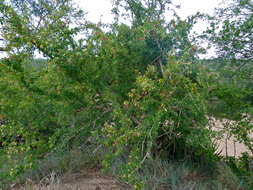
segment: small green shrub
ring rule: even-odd
[[[154,66],[150,66],[145,74],[137,76],[136,84],[136,88],[132,89],[127,100],[122,105],[115,103],[112,121],[105,123],[102,134],[97,134],[99,139],[108,150],[103,164],[106,169],[110,168],[112,161],[120,155],[127,155],[126,163],[121,165],[122,171],[120,179],[134,185],[136,189],[142,188],[144,184],[137,176],[137,171],[141,170],[143,163],[156,157],[161,157],[167,159],[185,159],[189,157],[193,160],[195,159],[200,160],[206,163],[211,163],[214,159],[214,149],[211,144],[211,139],[212,131],[206,128],[207,121],[206,117],[205,102],[201,97],[196,84],[184,75],[181,62],[175,62],[167,65],[163,78],[160,77]]]

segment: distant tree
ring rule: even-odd
[[[211,44],[216,47],[216,52],[217,58],[216,65],[220,73],[223,77],[223,81],[232,84],[236,86],[240,89],[245,89],[246,93],[243,99],[252,103],[253,81],[253,2],[249,0],[234,0],[221,7],[216,10],[216,16],[211,19],[211,24],[210,28],[206,32],[206,36]]]
[[[237,74],[239,74],[242,69],[250,67],[252,70],[253,61],[252,63],[253,57],[253,2],[249,0],[234,0],[223,8],[217,8],[217,15],[212,22],[211,26],[207,32],[210,41],[214,44],[217,49],[216,54],[224,61],[224,65],[234,67],[234,72],[231,77]]]

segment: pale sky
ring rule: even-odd
[[[88,12],[87,17],[90,20],[94,22],[98,22],[100,19],[104,22],[108,23],[112,21],[113,20],[113,16],[111,14],[111,10],[112,6],[111,4],[111,0],[73,0],[86,12]],[[198,12],[207,13],[212,15],[216,6],[217,8],[220,2],[221,4],[222,0],[171,0],[176,4],[181,4],[181,8],[178,11],[179,16],[183,18],[185,18],[190,15],[192,15]]]
[[[94,22],[99,22],[100,20],[104,23],[110,23],[113,21],[113,17],[111,13],[112,3],[111,5],[111,0],[74,0],[78,5],[81,8],[86,12],[87,12],[86,18],[91,21]],[[178,15],[183,19],[198,12],[205,13],[212,15],[214,14],[214,9],[219,6],[219,4],[223,1],[221,0],[171,0],[176,4],[180,4],[181,8],[177,11]],[[200,32],[204,30],[205,29],[207,25],[202,21],[197,24],[194,28],[195,32]],[[3,52],[0,52],[0,58],[4,56]]]
[[[111,13],[112,3],[111,5],[111,0],[73,0],[86,12],[87,12],[86,18],[91,21],[94,22],[99,22],[100,20],[104,23],[110,23],[113,21],[113,17]],[[173,3],[182,6],[177,10],[177,14],[183,19],[187,18],[187,16],[193,15],[197,13],[197,12],[206,13],[210,15],[214,15],[215,8],[219,7],[224,1],[228,2],[230,0],[172,0]],[[198,33],[200,33],[206,29],[207,25],[204,21],[200,21],[194,26],[193,30]],[[215,55],[215,50],[216,49],[212,48],[208,50],[208,54],[206,55],[200,55],[201,58],[208,57]],[[208,45],[206,44],[201,44],[206,47]]]

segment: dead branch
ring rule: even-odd
[[[0,47],[0,51],[7,51],[6,48],[2,47]]]

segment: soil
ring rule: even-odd
[[[127,188],[127,186],[120,183],[115,180],[115,178],[109,176],[103,175],[102,175],[100,171],[83,171],[82,173],[76,174],[75,175],[75,179],[70,180],[66,179],[66,180],[63,179],[62,183],[67,187],[71,187],[75,186],[79,188],[76,189],[85,190],[122,190]]]
[[[242,155],[243,152],[247,152],[251,155],[252,155],[251,151],[242,143],[238,142],[238,140],[232,135],[231,134],[227,128],[226,130],[225,127],[226,125],[230,125],[233,124],[233,121],[224,119],[222,120],[218,120],[214,118],[210,118],[210,125],[212,128],[212,129],[216,131],[225,130],[225,134],[221,140],[219,140],[218,145],[217,153],[220,153],[221,156],[231,156],[237,158]],[[249,136],[252,140],[253,138],[253,133],[252,132]]]
[[[77,173],[65,174],[64,176],[58,177],[53,173],[48,178],[42,179],[40,183],[38,184],[33,184],[32,181],[29,185],[29,180],[26,185],[18,186],[13,185],[13,187],[9,190],[125,190],[130,189],[130,187],[117,181],[116,179],[110,176],[101,174],[100,170],[94,169],[87,169]]]

